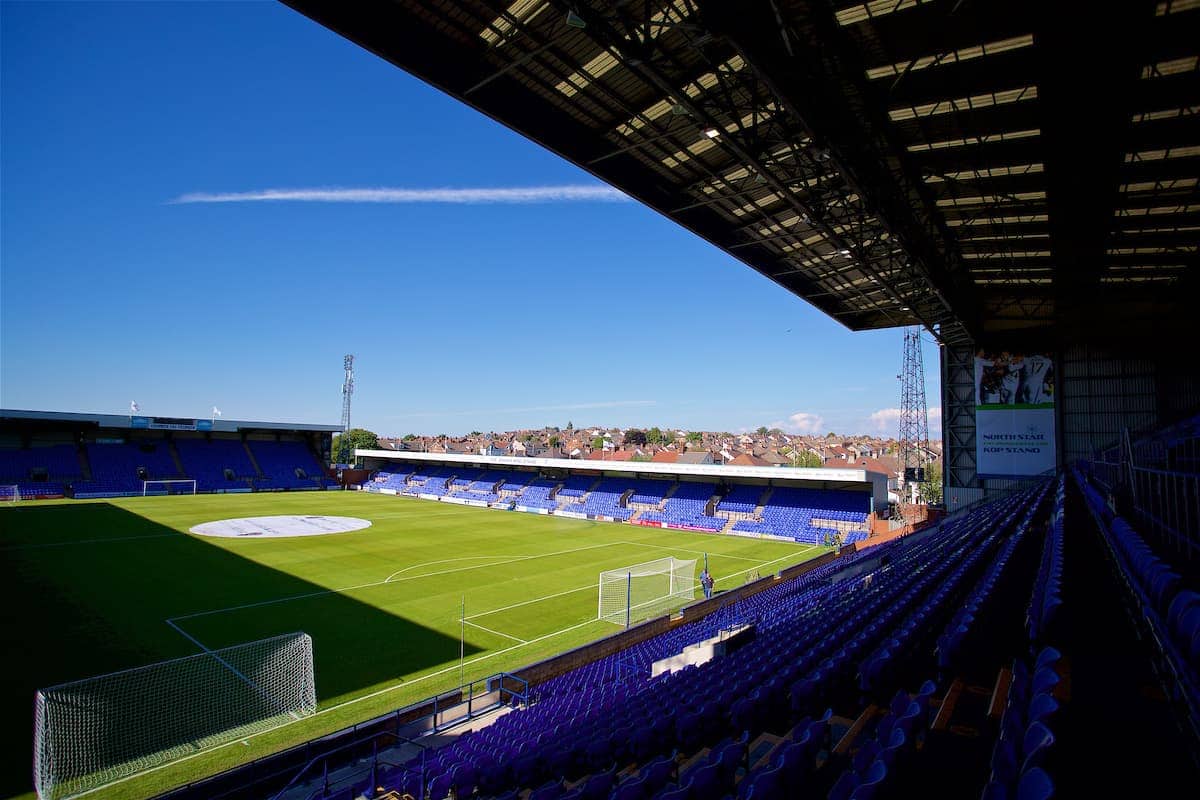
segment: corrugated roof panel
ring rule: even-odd
[[[1037,86],[1025,86],[997,92],[992,92],[966,97],[889,110],[888,114],[892,121],[899,121],[978,109],[1037,99]]]
[[[948,65],[1031,46],[1033,42],[1033,35],[1024,35],[961,49],[869,69],[865,72],[869,78],[875,80],[913,72],[936,66]]]
[[[530,22],[549,6],[548,0],[517,0],[506,9],[505,13],[492,21],[479,35],[485,42],[494,47],[499,47],[506,43],[508,37],[516,28],[514,21],[521,24]]]
[[[836,20],[841,26],[849,25],[912,8],[924,3],[933,2],[933,0],[872,0],[871,2],[850,6],[836,12]]]
[[[1200,66],[1200,56],[1194,55],[1146,65],[1141,74],[1142,79],[1151,79],[1196,71]]]
[[[952,139],[934,142],[910,144],[905,148],[910,152],[920,152],[958,147],[1016,140],[1039,136],[1041,132],[1040,129],[1028,129],[957,139]]]
[[[996,177],[1032,174],[1044,172],[1044,165],[1040,163],[1026,164],[997,167],[950,172],[925,176],[926,183],[937,183],[947,181],[957,181],[978,180]]]

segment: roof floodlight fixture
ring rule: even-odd
[[[579,29],[585,29],[587,24],[586,21],[582,18],[573,10],[569,9],[566,14],[565,23],[567,26]]]
[[[720,130],[714,127],[707,127],[703,129],[703,133],[707,138],[712,139],[716,138],[721,134]]]

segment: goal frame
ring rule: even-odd
[[[33,780],[38,800],[66,800],[189,756],[311,716],[317,711],[312,637],[297,631],[214,650],[202,647],[202,652],[48,687],[35,692]],[[116,734],[123,728],[129,733],[124,738]]]
[[[6,499],[0,502],[13,503],[19,502],[22,499],[19,490],[19,484],[9,484],[7,485],[0,485],[0,490],[9,489],[11,490],[11,495]]]
[[[148,488],[150,484],[184,484],[188,483],[192,484],[192,490],[191,494],[195,495],[198,489],[198,485],[196,479],[165,479],[163,480],[143,480],[143,496],[148,496]]]
[[[670,556],[660,559],[601,572],[598,581],[598,620],[620,624],[627,628],[635,622],[654,615],[673,606],[676,600],[687,601],[695,599],[696,582],[695,572],[698,559],[680,559]],[[664,594],[634,603],[634,579],[639,578],[657,578],[666,578],[668,591]],[[615,609],[611,602],[611,591],[616,588],[624,594],[624,601],[620,609]],[[610,602],[606,613],[606,585],[610,593]],[[690,569],[690,574],[685,576],[683,567]],[[676,585],[681,579],[684,585]]]

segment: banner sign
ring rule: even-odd
[[[136,429],[172,430],[187,431],[209,431],[213,430],[212,420],[205,420],[136,416],[130,416],[130,427]]]
[[[1045,354],[980,353],[975,357],[975,393],[977,453],[977,474],[981,477],[1003,477],[1034,476],[1056,468],[1054,397],[1055,376],[1052,358]]]

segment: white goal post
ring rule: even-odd
[[[12,485],[0,485],[0,502],[7,502],[14,503],[21,500],[19,485],[14,484]]]
[[[50,687],[35,693],[33,782],[40,800],[57,800],[84,792],[174,760],[315,713],[316,703],[311,637],[304,633],[292,633]]]
[[[696,559],[684,560],[671,557],[601,572],[599,580],[598,618],[625,626],[672,610],[677,606],[696,598]]]
[[[151,487],[155,487],[161,485],[165,485],[165,493],[171,494],[171,485],[180,485],[181,491],[175,492],[182,494],[196,494],[197,482],[195,479],[171,479],[169,480],[143,480],[143,496],[147,495],[152,491]],[[186,490],[190,487],[190,491]]]

